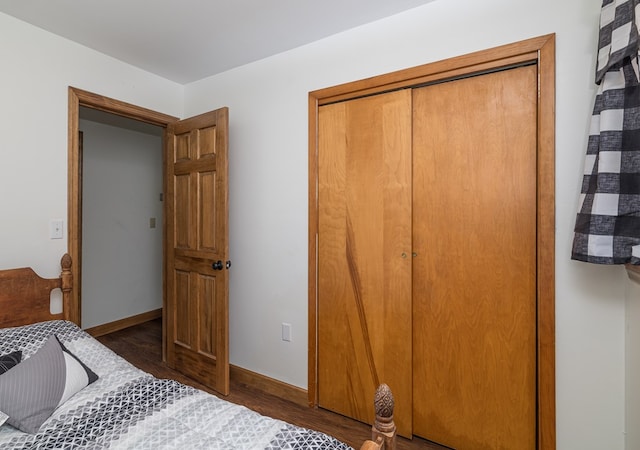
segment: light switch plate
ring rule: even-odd
[[[282,323],[282,340],[288,342],[292,341],[292,335],[291,324],[287,323]]]
[[[54,219],[50,221],[50,239],[62,239],[63,237],[63,220],[59,219]]]

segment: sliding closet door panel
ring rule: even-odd
[[[411,91],[403,90],[397,92],[323,106],[319,109],[318,177],[319,181],[318,286],[318,391],[320,406],[369,423],[373,423],[373,396],[378,383],[387,383],[392,389],[396,398],[396,423],[401,434],[411,436],[411,127]]]
[[[456,449],[535,449],[536,441],[536,150],[537,72],[536,66],[527,66],[416,89],[413,98],[414,123],[413,136],[413,243],[417,256],[413,261],[413,353],[414,433]]]

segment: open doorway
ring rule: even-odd
[[[162,313],[162,170],[163,128],[106,112],[82,106],[79,112],[79,148],[81,155],[81,182],[79,186],[81,193],[81,288],[83,295],[81,323],[89,333],[97,336],[160,317]]]
[[[83,316],[82,312],[83,258],[83,147],[83,137],[80,131],[80,119],[89,119],[97,127],[117,127],[138,133],[143,130],[163,136],[167,125],[178,120],[177,118],[71,87],[69,87],[69,121],[68,130],[69,136],[68,179],[68,251],[72,258],[73,264],[72,268],[73,280],[71,320],[81,325]],[[130,325],[141,319],[134,313],[132,322],[126,318],[105,329],[94,329],[97,335]],[[156,228],[162,226],[163,217],[156,217]],[[161,178],[164,165],[164,156],[161,156],[160,169]],[[145,223],[148,228],[154,216],[148,216]],[[158,200],[164,189],[164,179],[162,183],[163,189],[155,194]],[[160,155],[164,154],[161,141]],[[165,240],[161,232],[160,241]],[[101,255],[92,255],[99,259]],[[159,265],[162,267],[162,257]],[[161,256],[165,251],[161,250]]]
[[[162,288],[163,354],[169,366],[191,376],[198,381],[227,396],[229,389],[228,336],[229,258],[228,227],[228,108],[224,107],[182,120],[130,104],[69,87],[68,166],[68,252],[73,260],[72,270],[73,282],[68,319],[82,326],[81,299],[83,234],[82,225],[82,148],[79,130],[80,108],[85,107],[160,127],[165,141],[162,153],[162,191],[165,195],[162,219]],[[119,326],[126,327],[136,323],[120,322]],[[111,283],[120,283],[117,276]]]

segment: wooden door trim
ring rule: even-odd
[[[74,263],[71,268],[73,279],[72,296],[71,300],[72,308],[69,312],[69,319],[80,326],[81,318],[80,280],[81,274],[81,197],[82,192],[81,161],[81,151],[79,145],[79,116],[80,106],[91,108],[159,126],[165,128],[171,123],[176,122],[178,118],[73,87],[68,87],[68,212],[67,227],[68,251]],[[163,167],[164,169],[166,156],[163,150]],[[163,237],[163,262],[164,260],[164,245],[165,237]],[[164,276],[163,278],[163,298],[164,294]]]
[[[538,51],[538,73],[539,89],[538,118],[538,228],[537,258],[538,322],[538,450],[555,449],[556,445],[555,336],[555,35],[552,35]]]
[[[555,34],[543,36],[451,58],[365,79],[347,83],[310,92],[310,96],[316,98],[319,106],[325,104],[376,94],[386,91],[412,87],[430,83],[443,82],[455,78],[495,70],[501,67],[507,67],[528,62],[537,62],[539,58],[539,53],[550,41],[555,39]]]
[[[553,450],[556,445],[555,367],[555,33],[534,38],[362,80],[310,92],[308,99],[309,198],[308,275],[308,397],[310,406],[316,406],[318,401],[317,382],[317,315],[318,299],[317,284],[318,188],[318,156],[317,152],[318,134],[318,109],[321,105],[399,89],[434,83],[527,63],[537,64],[539,83],[537,165],[538,206],[537,215],[537,369],[538,450]]]

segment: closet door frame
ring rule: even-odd
[[[526,64],[536,64],[538,76],[537,182],[537,322],[537,450],[550,450],[556,448],[555,371],[555,33],[526,40],[374,77],[310,92],[308,105],[309,122],[308,137],[309,159],[308,312],[308,396],[310,406],[318,406],[317,374],[317,318],[318,296],[317,288],[318,193],[318,108],[323,105],[405,88],[433,84]]]

